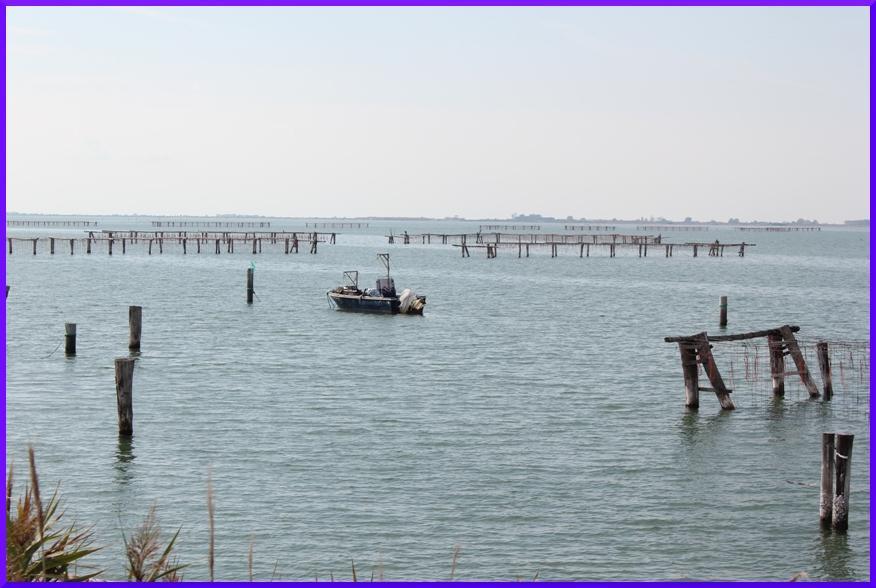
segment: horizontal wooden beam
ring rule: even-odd
[[[777,328],[759,331],[730,335],[722,335],[708,336],[709,342],[724,342],[750,339],[762,337],[766,337],[772,334],[779,334],[781,327]],[[665,337],[664,341],[670,343],[676,343],[680,342],[695,341],[705,333],[701,333],[695,335],[671,337]],[[800,326],[789,326],[791,332],[799,332]]]

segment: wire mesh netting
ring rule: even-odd
[[[713,353],[727,385],[733,392],[733,400],[738,407],[757,407],[770,405],[774,398],[769,344],[766,338],[715,343]],[[852,341],[827,341],[833,393],[830,405],[831,411],[855,413],[869,418],[870,400],[870,341]],[[784,362],[784,397],[786,401],[809,400],[809,392],[803,383],[794,362],[790,356],[786,356]],[[824,398],[824,384],[817,353],[818,340],[797,339],[808,373]]]

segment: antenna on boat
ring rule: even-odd
[[[387,271],[387,278],[391,277],[390,276],[390,268],[389,253],[381,253],[377,256],[385,266]]]

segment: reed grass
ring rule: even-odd
[[[129,539],[122,533],[127,563],[127,576],[129,580],[141,582],[172,581],[180,581],[181,577],[178,572],[186,566],[179,564],[177,558],[171,559],[174,546],[181,529],[177,530],[165,548],[162,551],[160,538],[161,530],[157,521],[155,504],[149,511],[140,527],[135,531]]]
[[[6,502],[6,580],[12,582],[47,581],[84,581],[98,576],[102,570],[80,575],[75,569],[82,559],[99,549],[91,547],[92,529],[78,529],[75,522],[66,527],[62,523],[64,512],[59,510],[59,497],[57,488],[47,503],[43,504],[33,448],[29,446],[30,486],[26,485],[23,493],[13,508],[14,468],[11,464],[7,475]]]

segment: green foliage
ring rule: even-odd
[[[62,525],[63,512],[59,511],[59,499],[57,489],[45,505],[41,501],[32,448],[30,452],[31,484],[25,486],[24,495],[19,497],[14,508],[12,503],[13,481],[13,467],[8,470],[6,493],[6,580],[10,582],[55,581],[85,581],[99,575],[101,571],[80,575],[75,570],[80,560],[98,549],[91,547],[92,530],[78,530],[74,523],[67,527]]]

